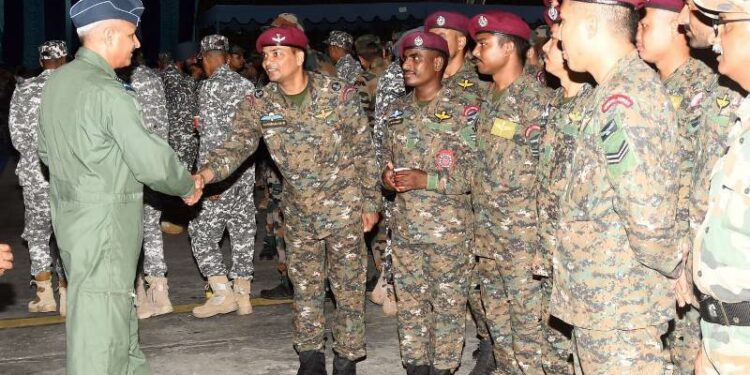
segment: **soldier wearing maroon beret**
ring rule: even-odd
[[[701,61],[692,57],[689,44],[684,29],[680,27],[678,18],[685,5],[684,0],[650,0],[646,2],[644,15],[639,23],[636,42],[640,57],[645,61],[655,66],[677,113],[678,125],[680,167],[677,218],[677,247],[683,252],[686,261],[692,239],[690,224],[690,204],[693,193],[693,178],[695,170],[697,152],[696,145],[698,130],[705,126],[706,112],[702,106],[697,104],[710,90],[716,78],[714,71]],[[666,336],[666,342],[677,374],[693,374],[695,358],[700,350],[700,314],[698,310],[689,305],[680,307],[674,324]]]
[[[334,373],[352,375],[356,373],[356,362],[365,357],[364,313],[366,266],[367,256],[363,233],[371,230],[378,220],[381,202],[379,177],[367,118],[360,105],[357,89],[341,80],[306,71],[303,67],[308,39],[300,29],[291,27],[275,27],[262,32],[255,46],[263,56],[263,66],[271,82],[263,88],[247,95],[237,111],[232,127],[231,137],[221,146],[209,154],[199,173],[208,181],[224,180],[255,152],[262,137],[285,181],[283,200],[288,274],[294,288],[294,346],[300,358],[299,374],[325,374],[324,346],[326,325],[324,310],[326,274],[336,301],[335,319],[330,322],[333,331]]]
[[[562,2],[561,25],[555,36],[562,41],[565,58],[571,70],[590,73],[597,83],[586,106],[592,109],[582,120],[565,191],[570,192],[560,199],[558,242],[553,258],[553,289],[550,301],[551,313],[573,326],[576,373],[595,374],[664,374],[666,360],[661,338],[675,314],[675,297],[672,282],[681,269],[682,253],[678,248],[676,238],[680,157],[677,118],[672,100],[655,72],[639,58],[634,42],[635,34],[634,26],[644,0],[573,0]]]
[[[411,32],[404,37],[400,50],[405,84],[415,90],[396,99],[385,109],[387,125],[383,145],[383,157],[387,164],[382,177],[384,187],[396,193],[391,219],[393,270],[398,312],[398,329],[402,361],[409,375],[431,374],[436,375],[449,375],[459,367],[464,341],[466,304],[473,259],[470,249],[472,215],[469,190],[475,148],[474,126],[479,110],[479,97],[473,94],[445,87],[442,80],[449,52],[448,44],[441,36],[427,32]]]
[[[490,328],[498,368],[509,373],[543,374],[541,359],[542,336],[540,323],[541,305],[541,283],[531,275],[532,261],[538,249],[537,233],[536,186],[535,179],[542,125],[541,120],[548,94],[534,76],[523,73],[526,54],[529,47],[530,28],[519,16],[510,13],[494,11],[479,14],[470,20],[469,31],[476,44],[474,51],[479,72],[492,76],[491,91],[484,98],[477,126],[478,151],[472,190],[475,219],[475,254],[480,257],[478,268],[481,279],[481,296]]]

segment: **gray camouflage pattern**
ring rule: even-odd
[[[337,77],[345,81],[349,84],[354,84],[357,78],[363,71],[362,67],[359,62],[353,58],[351,54],[347,54],[340,59],[335,65]]]
[[[196,94],[197,84],[190,76],[180,72],[174,64],[170,64],[161,74],[164,86],[169,123],[168,142],[188,170],[192,170],[196,161],[199,142],[193,123],[193,117],[197,115],[197,99]]]

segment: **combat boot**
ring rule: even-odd
[[[387,287],[388,285],[386,281],[384,273],[382,273],[378,279],[377,283],[373,289],[370,295],[370,301],[376,304],[381,305],[384,303],[387,297]]]
[[[386,292],[386,298],[382,305],[383,311],[387,316],[394,316],[397,314],[398,310],[397,306],[395,293],[393,285],[387,284]]]
[[[262,298],[274,300],[292,299],[294,294],[293,292],[293,288],[289,279],[286,275],[281,277],[281,281],[279,285],[271,289],[262,290],[260,294]]]
[[[144,319],[153,316],[152,308],[151,304],[147,295],[145,282],[141,274],[137,276],[136,283],[136,309],[137,315],[139,319]]]
[[[234,296],[237,302],[238,307],[237,312],[238,315],[245,315],[249,314],[253,312],[252,305],[250,300],[251,290],[251,280],[248,278],[236,278],[233,285],[234,291]]]
[[[276,243],[275,236],[271,235],[272,234],[267,234],[264,240],[264,244],[259,256],[261,260],[272,260],[276,255]]]
[[[149,287],[146,293],[147,300],[151,307],[152,316],[157,316],[173,312],[174,310],[168,294],[168,282],[166,277],[146,276],[146,282]]]
[[[210,276],[208,280],[212,293],[211,297],[203,305],[196,307],[192,310],[193,315],[198,318],[207,318],[219,314],[224,314],[235,311],[238,309],[237,303],[230,283],[225,275],[219,276]]]
[[[356,375],[356,362],[350,360],[344,357],[339,356],[338,353],[335,353],[335,357],[333,363],[333,375]]]
[[[167,221],[162,221],[160,225],[161,230],[162,232],[167,234],[176,235],[180,234],[184,231],[184,227]]]
[[[453,372],[449,369],[437,369],[433,367],[432,367],[430,371],[430,375],[451,375],[452,373]]]
[[[327,375],[325,364],[325,357],[323,352],[315,351],[305,351],[299,353],[300,366],[297,375]]]
[[[406,365],[407,375],[430,375],[430,366],[424,365]]]
[[[51,272],[43,272],[36,275],[32,283],[36,284],[36,295],[35,299],[29,302],[28,307],[29,312],[33,313],[42,312],[57,312],[57,304],[54,297],[51,281]]]
[[[65,317],[67,312],[67,282],[64,280],[60,280],[58,285],[59,301],[59,312],[62,317]]]
[[[469,374],[470,375],[489,375],[496,369],[492,344],[490,339],[485,339],[480,341],[476,358],[476,362],[475,366]]]

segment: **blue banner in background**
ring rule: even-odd
[[[45,39],[45,7],[44,0],[23,0],[23,20],[24,26],[23,41],[23,65],[30,67],[39,67],[39,57],[37,48]]]

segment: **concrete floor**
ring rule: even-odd
[[[196,319],[188,312],[180,312],[140,321],[141,344],[151,364],[154,374],[174,375],[204,374],[219,375],[237,373],[255,375],[295,374],[298,366],[296,354],[292,347],[291,304],[260,306],[260,300],[251,315],[241,317],[233,314],[206,319]],[[64,325],[52,314],[28,314],[26,304],[33,296],[33,290],[29,285],[29,256],[20,236],[23,229],[23,206],[20,189],[14,172],[15,164],[10,162],[0,174],[0,242],[10,243],[16,257],[16,268],[0,278],[0,327],[16,327],[22,324],[45,324],[40,326],[0,329],[0,373],[11,375],[37,374],[42,375],[64,374],[65,358],[65,340]],[[358,365],[358,374],[377,375],[405,374],[400,358],[395,317],[385,317],[380,307],[368,302],[366,319],[368,358]],[[191,254],[187,234],[173,236],[165,235],[165,252],[169,269],[170,297],[179,310],[189,311],[189,305],[202,302],[204,298],[204,281],[200,275]],[[255,260],[256,271],[252,295],[257,298],[261,290],[277,285],[276,261]],[[463,366],[456,374],[464,375],[469,373],[474,363],[470,356],[477,344],[473,322],[467,321],[467,340],[463,355]],[[261,248],[265,215],[259,215],[256,248]],[[331,338],[329,336],[326,355],[330,374],[333,355],[330,349]],[[228,241],[224,241],[223,250],[228,252]]]

